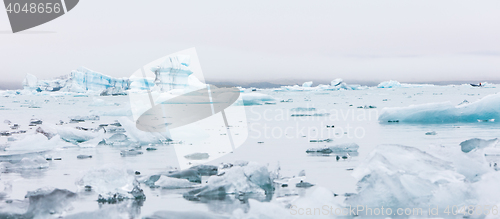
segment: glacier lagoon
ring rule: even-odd
[[[351,205],[421,208],[425,204],[441,205],[496,205],[500,202],[498,198],[496,163],[500,162],[495,139],[487,143],[472,141],[472,152],[466,153],[461,150],[461,142],[475,138],[488,140],[497,138],[499,133],[496,94],[499,90],[494,84],[479,88],[466,85],[434,86],[414,86],[390,82],[378,87],[360,87],[343,84],[344,89],[336,87],[340,82],[324,87],[296,86],[273,89],[242,89],[242,97],[245,107],[248,136],[245,142],[233,152],[203,164],[216,166],[215,174],[197,174],[194,181],[189,173],[173,175],[180,169],[174,147],[193,144],[206,144],[206,135],[222,135],[223,125],[216,130],[195,130],[184,137],[167,141],[150,136],[137,136],[126,124],[133,122],[128,95],[100,96],[99,93],[0,91],[0,132],[2,171],[0,177],[2,186],[0,211],[2,215],[36,215],[41,218],[68,217],[134,218],[171,216],[180,218],[205,216],[215,218],[299,218],[334,217],[335,215],[299,215],[297,210],[321,208],[325,205],[340,208]],[[424,120],[439,113],[444,117],[446,112],[461,117],[463,108],[467,110],[468,120]],[[306,153],[309,148],[322,149],[354,143],[360,146],[356,151],[343,150]],[[37,195],[44,197],[57,197],[55,202],[33,209]],[[418,112],[422,120],[407,120],[405,116]],[[60,189],[44,191],[32,192],[48,187]],[[150,179],[156,175],[161,175],[157,181]],[[221,188],[229,195],[220,195]],[[203,155],[192,155],[203,160]],[[314,185],[301,187],[307,182]],[[454,197],[446,189],[454,191]]]

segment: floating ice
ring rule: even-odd
[[[435,86],[431,84],[413,84],[401,83],[397,81],[389,80],[391,81],[385,81],[380,83],[377,87],[380,88],[391,88],[408,87],[422,87]]]
[[[429,131],[431,132],[426,132],[425,135],[434,135],[438,134],[434,131]]]
[[[14,142],[10,145],[4,150],[13,151],[45,151],[66,146],[69,145],[58,136],[53,136],[50,140],[44,135],[39,133],[37,134],[32,134],[26,135],[20,140]]]
[[[500,140],[496,138],[494,139],[486,140],[475,138],[461,142],[460,144],[462,152],[468,153],[476,149],[478,150],[483,149],[489,147],[494,147],[499,141]]]
[[[247,106],[258,105],[262,105],[266,102],[273,101],[275,101],[275,99],[268,95],[260,93],[242,93],[241,95],[243,102],[244,105]]]
[[[384,108],[379,117],[380,122],[396,121],[410,123],[443,123],[466,122],[477,122],[481,120],[489,121],[488,120],[498,121],[500,118],[500,94],[492,94],[472,103],[456,106],[450,102],[438,103],[433,103],[417,105],[412,105],[405,107]]]
[[[188,168],[196,171],[202,176],[208,176],[217,175],[218,171],[218,167],[217,166],[207,165],[199,165]]]
[[[259,195],[264,196],[273,190],[271,175],[266,166],[251,162],[244,166],[234,166],[225,170],[225,172],[216,176],[212,176],[207,180],[207,184],[203,188],[192,190],[184,196],[189,199],[195,199],[203,197],[206,198],[214,198],[223,197],[229,194],[250,195]]]
[[[172,173],[166,176],[180,179],[186,179],[191,182],[201,183],[201,176],[202,176],[198,170],[194,169],[188,169],[184,170]]]
[[[87,141],[99,136],[99,133],[91,131],[85,131],[80,129],[69,127],[57,127],[57,132],[62,139],[68,142],[75,144]]]
[[[127,170],[110,167],[101,167],[103,168],[94,169],[87,172],[77,183],[80,191],[86,191],[86,186],[90,186],[91,189],[99,194],[98,201],[114,203],[127,199],[145,199],[145,196],[139,186],[139,182],[135,178],[133,174],[128,172]]]
[[[39,156],[36,156],[32,157],[26,157],[22,158],[19,162],[12,161],[12,163],[6,162],[4,162],[0,163],[0,169],[4,169],[7,171],[16,171],[32,169],[45,169],[49,167],[49,163],[48,162],[44,157]]]
[[[22,218],[55,218],[63,215],[68,211],[72,209],[71,202],[76,198],[77,194],[64,189],[44,188],[34,191],[28,192],[26,196],[29,200],[29,205],[28,210]]]
[[[30,122],[29,126],[34,126],[39,125],[43,123],[43,121],[38,119],[31,119]]]

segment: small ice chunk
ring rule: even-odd
[[[92,155],[79,155],[78,154],[77,159],[85,159],[92,158]]]
[[[228,169],[221,175],[212,176],[207,180],[207,184],[202,188],[191,191],[184,195],[185,198],[195,200],[201,197],[212,198],[217,198],[224,197],[228,194],[247,194],[262,195],[264,196],[273,190],[272,179],[266,166],[251,162],[247,165],[242,167],[238,166],[234,166]]]
[[[462,142],[460,143],[461,149],[464,153],[468,153],[476,149],[481,149],[494,146],[498,143],[499,139],[498,138],[487,140],[477,138],[473,138]]]
[[[426,132],[425,135],[434,135],[438,134],[434,131],[429,131],[431,132]]]

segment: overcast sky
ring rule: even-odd
[[[140,67],[160,57],[191,47],[196,47],[205,78],[212,81],[264,81],[277,82],[284,79],[317,80],[331,80],[337,78],[360,81],[380,81],[392,79],[407,82],[417,81],[500,80],[500,0],[487,1],[381,1],[289,1],[166,1],[82,0],[75,8],[65,15],[50,22],[23,32],[12,34],[6,11],[0,11],[0,82],[20,83],[27,72],[41,78],[49,78],[66,74],[81,66],[116,77],[128,77]]]

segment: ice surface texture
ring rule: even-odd
[[[468,123],[473,122],[487,121],[492,122],[499,121],[500,117],[500,94],[491,94],[477,101],[467,104],[463,104],[455,106],[450,102],[422,104],[418,105],[412,105],[405,107],[384,108],[381,113],[379,120],[381,122],[396,121],[410,123],[447,123],[464,122]]]

